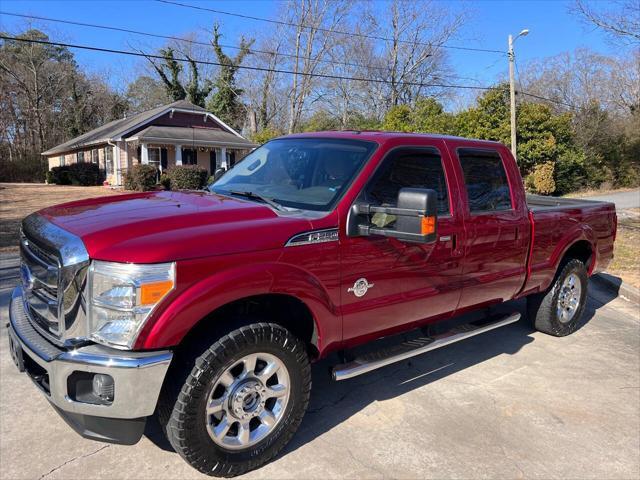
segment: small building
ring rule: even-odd
[[[111,185],[122,185],[125,172],[135,164],[150,164],[162,171],[175,165],[198,165],[207,169],[212,176],[218,168],[228,169],[258,145],[248,140],[207,110],[185,100],[181,100],[125,118],[113,121],[41,153],[47,158],[49,168],[80,162],[98,163],[105,171],[107,180]]]

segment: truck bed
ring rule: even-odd
[[[527,195],[526,197],[532,228],[531,250],[528,265],[528,278],[523,294],[532,293],[545,290],[550,284],[557,270],[559,263],[567,248],[581,241],[589,259],[588,269],[589,274],[603,270],[613,258],[613,247],[617,222],[614,203],[581,199],[561,198],[536,195]]]
[[[564,210],[568,208],[581,208],[603,206],[609,202],[604,202],[591,200],[570,198],[556,197],[528,194],[526,196],[526,201],[529,208],[533,213],[537,212],[555,210]]]

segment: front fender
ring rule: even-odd
[[[330,295],[319,280],[309,272],[294,265],[272,261],[265,261],[254,263],[242,263],[242,266],[229,266],[223,269],[218,268],[212,269],[215,273],[196,280],[170,298],[158,315],[150,318],[138,338],[135,348],[144,349],[154,349],[165,348],[177,345],[192,328],[213,311],[234,301],[253,296],[267,294],[280,294],[293,296],[304,303],[312,314],[317,335],[317,348],[321,354],[330,344],[341,341],[341,323],[338,308],[331,300]],[[178,278],[183,277],[189,278],[209,269],[201,260],[192,264],[178,264]]]

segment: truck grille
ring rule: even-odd
[[[25,310],[34,328],[51,342],[60,346],[70,346],[86,340],[87,332],[85,292],[87,273],[90,260],[86,249],[81,239],[70,232],[59,227],[37,212],[25,218],[22,223],[20,247],[21,255],[21,272]]]
[[[61,335],[59,306],[61,301],[59,297],[60,265],[54,252],[47,251],[45,247],[38,245],[35,239],[29,237],[24,231],[21,236],[20,248],[21,252],[21,275],[23,287],[25,294],[26,306],[35,325],[44,334],[59,339]]]

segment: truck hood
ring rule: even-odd
[[[91,258],[118,262],[151,263],[279,248],[293,235],[311,229],[311,222],[299,216],[279,215],[269,207],[252,201],[204,192],[174,192],[163,191],[130,194],[77,201],[47,208],[38,212],[58,226],[80,237],[84,243]]]

